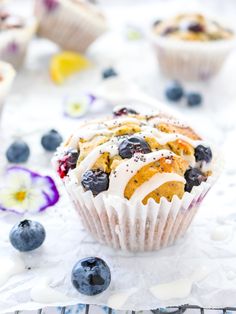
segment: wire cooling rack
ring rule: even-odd
[[[186,305],[179,306],[175,306],[164,308],[153,309],[147,312],[155,314],[165,314],[163,313],[170,314],[181,314],[187,311],[188,310],[193,310],[197,314],[205,314],[206,311],[217,311],[217,313],[222,314],[226,314],[230,312],[236,312],[236,307],[215,308],[203,308],[199,307],[199,306],[186,304]],[[85,307],[84,314],[93,314],[93,310],[92,310],[90,305],[85,303]],[[62,314],[66,314],[67,307],[61,307],[59,312],[57,313]],[[131,314],[136,314],[141,312],[139,311],[120,311]],[[107,308],[107,314],[114,314],[114,310],[111,308]],[[43,309],[38,309],[40,310],[35,311],[35,314],[43,314]],[[14,314],[22,314],[20,313],[24,311],[15,311]],[[140,311],[145,314],[146,311]],[[115,313],[119,313],[119,311],[115,311]]]

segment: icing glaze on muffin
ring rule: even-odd
[[[1,31],[5,30],[21,28],[24,27],[24,22],[23,18],[20,17],[15,15],[9,14],[8,12],[1,10],[0,13],[0,29]]]
[[[79,128],[57,151],[54,160],[57,171],[63,180],[76,180],[77,184],[82,186],[85,191],[91,191],[95,197],[101,193],[107,193],[121,197],[133,202],[142,201],[145,205],[151,197],[159,203],[163,196],[170,202],[175,195],[181,198],[186,191],[190,193],[193,187],[199,185],[211,175],[212,152],[209,146],[188,126],[183,124],[173,117],[162,113],[154,115],[142,115],[128,108],[124,108],[116,110],[113,117],[84,123]]]
[[[209,19],[200,14],[181,14],[173,18],[167,20],[155,22],[153,25],[153,30],[156,34],[160,36],[182,40],[187,41],[213,41],[217,40],[230,39],[234,36],[232,31],[224,27],[216,21]]]

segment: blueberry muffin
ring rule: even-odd
[[[43,37],[50,39],[57,44],[63,49],[77,52],[84,53],[91,44],[107,30],[107,26],[105,17],[97,7],[97,6],[86,1],[80,0],[36,0],[35,5],[35,15],[39,22],[38,34]]]
[[[20,67],[24,60],[27,50],[28,45],[31,39],[35,32],[36,28],[36,21],[32,18],[27,19],[10,13],[10,12],[4,10],[0,10],[0,59],[7,62],[12,64],[16,69]]]
[[[87,229],[99,240],[117,248],[132,250],[154,250],[172,243],[185,233],[197,209],[210,185],[213,169],[213,154],[211,149],[193,129],[174,118],[165,114],[147,115],[138,114],[134,109],[122,108],[115,111],[113,117],[97,121],[86,122],[60,147],[54,158],[54,165],[59,175],[63,181]]]
[[[164,75],[176,79],[206,80],[217,74],[221,68],[227,56],[235,45],[235,36],[233,30],[224,26],[220,23],[201,14],[195,13],[181,14],[175,17],[161,21],[157,20],[152,27],[152,41],[159,63],[160,69]]]
[[[206,41],[225,40],[232,39],[234,35],[231,29],[226,28],[216,21],[209,19],[205,17],[201,14],[181,14],[169,20],[155,22],[153,26],[153,30],[157,35],[174,39],[188,41]]]

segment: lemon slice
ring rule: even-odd
[[[54,82],[58,84],[62,84],[67,78],[76,73],[83,70],[88,68],[91,65],[89,60],[81,54],[70,52],[65,51],[65,52],[60,53],[53,56],[50,63],[50,75],[53,81]]]

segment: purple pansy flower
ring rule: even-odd
[[[43,3],[48,11],[50,12],[55,10],[56,9],[58,5],[58,1],[56,0],[43,0]]]
[[[89,94],[78,93],[80,94],[71,96],[71,95],[66,97],[64,103],[64,113],[67,117],[74,118],[78,118],[82,117],[88,112],[89,108],[90,105],[94,102],[95,98],[93,95]]]
[[[27,212],[34,213],[40,212],[53,205],[56,204],[59,199],[59,194],[55,184],[52,178],[48,176],[43,176],[37,173],[33,172],[28,169],[22,167],[14,166],[7,169],[3,184],[0,188],[0,210],[14,212],[19,214],[23,214]]]

